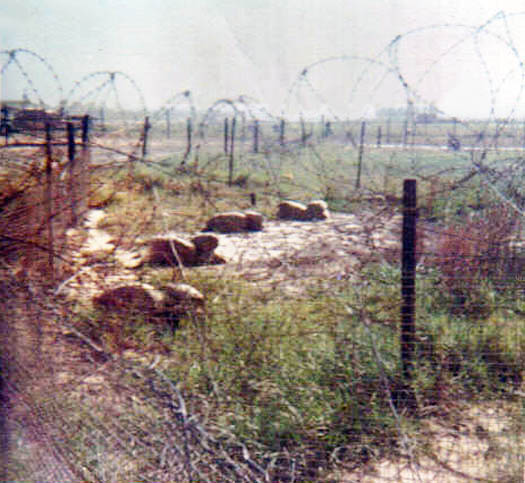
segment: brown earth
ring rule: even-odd
[[[359,215],[335,213],[327,220],[307,222],[297,221],[265,220],[262,231],[224,234],[218,233],[219,243],[216,252],[227,260],[226,265],[203,267],[194,270],[211,270],[222,276],[240,277],[253,282],[277,285],[292,293],[302,290],[308,281],[323,281],[352,279],[364,264],[374,260],[387,260],[393,262],[400,259],[401,216],[392,212],[378,214],[364,213]],[[85,299],[116,283],[137,281],[135,269],[140,255],[138,248],[135,252],[124,251],[115,246],[109,235],[95,227],[105,214],[100,210],[92,210],[87,217],[83,229],[71,232],[71,243],[75,251],[76,264],[73,276],[60,287],[58,291],[68,293],[71,297]],[[176,233],[183,238],[191,239],[196,234]],[[113,257],[116,262],[108,262]]]

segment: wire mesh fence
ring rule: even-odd
[[[365,170],[360,191],[350,182],[352,211],[333,212],[323,221],[280,219],[276,214],[283,186],[228,185],[227,169],[190,171],[176,163],[171,177],[164,158],[157,162],[153,144],[147,157],[140,156],[143,138],[137,142],[137,156],[104,146],[96,131],[88,140],[82,158],[84,177],[75,218],[71,201],[71,148],[57,135],[51,154],[44,130],[24,152],[40,164],[18,162],[19,146],[3,148],[3,166],[18,191],[5,192],[3,233],[3,373],[5,410],[4,473],[6,479],[39,481],[297,481],[315,479],[341,481],[459,481],[463,478],[518,482],[523,472],[523,255],[520,200],[510,168],[499,163],[475,172],[452,166],[448,183],[430,183],[428,174],[418,179],[416,238],[408,253],[414,255],[413,325],[408,353],[400,328],[403,302],[402,280],[403,194],[374,191],[373,173]],[[215,234],[222,263],[189,263],[179,238],[203,235],[206,217],[227,206],[246,211],[255,205],[266,214],[263,231]],[[153,297],[181,282],[199,288],[207,302],[203,308],[169,314],[168,303],[159,308]],[[174,229],[173,256],[148,259],[146,235],[156,236]],[[383,184],[401,189],[401,177],[415,172],[409,167]],[[486,189],[484,173],[497,179],[494,189]],[[47,181],[49,163],[57,174]],[[47,222],[52,226],[52,250]]]
[[[97,72],[76,83],[59,110],[7,104],[2,111],[0,159],[1,347],[2,383],[2,481],[236,481],[524,481],[524,345],[523,124],[515,118],[463,121],[408,103],[402,117],[396,108],[372,119],[344,120],[329,111],[320,119],[273,116],[248,97],[220,100],[199,115],[188,90],[176,95],[158,113],[147,114],[139,87],[124,73]],[[328,63],[357,59],[333,58],[305,68],[290,91],[290,104],[304,90],[321,97],[315,69]],[[117,102],[109,109],[107,99],[121,99],[122,81],[142,102],[133,112]],[[19,49],[10,52],[2,74],[25,53],[54,73],[46,60]],[[385,65],[367,60],[366,67]]]

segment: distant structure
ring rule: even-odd
[[[61,112],[50,112],[39,106],[34,105],[25,97],[21,100],[5,100],[0,103],[0,134],[3,135],[20,132],[28,132],[43,131],[48,122],[53,130],[63,126],[63,117]]]

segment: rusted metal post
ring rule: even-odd
[[[403,189],[403,220],[402,243],[402,290],[401,325],[401,357],[403,376],[406,382],[412,381],[413,376],[415,349],[415,329],[416,269],[416,229],[417,207],[416,180],[412,179],[405,179]]]
[[[360,189],[361,185],[362,159],[363,161],[364,146],[366,127],[366,122],[362,120],[361,126],[360,137],[360,141],[358,155],[358,161],[356,181],[356,186],[355,184],[356,189]]]

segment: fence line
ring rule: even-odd
[[[0,292],[6,305],[0,317],[2,377],[0,382],[2,450],[0,479],[14,479],[12,475],[40,481],[231,481],[329,481],[328,469],[353,465],[364,471],[376,464],[375,481],[388,480],[384,463],[396,463],[397,481],[434,481],[452,474],[495,481],[519,481],[523,472],[523,418],[521,410],[525,343],[521,328],[523,293],[523,169],[518,152],[523,148],[523,125],[506,119],[483,122],[419,118],[415,115],[347,121],[325,115],[319,119],[272,117],[242,98],[217,101],[201,120],[192,109],[178,117],[166,108],[163,118],[103,109],[84,117],[2,109],[0,163],[2,229],[0,233]],[[234,209],[243,211],[256,206],[265,216],[266,229],[258,233],[220,235],[220,243],[237,249],[228,264],[187,270],[182,280],[201,288],[207,299],[204,313],[181,320],[176,333],[167,334],[157,312],[149,325],[149,297],[119,296],[116,306],[136,305],[125,315],[95,308],[90,290],[143,285],[158,291],[180,281],[176,264],[123,270],[116,258],[124,250],[141,250],[146,235],[159,235],[159,218],[180,235],[204,228],[204,215]],[[86,228],[78,226],[88,208],[108,205],[118,213],[108,223],[116,240],[110,254],[78,254]],[[324,198],[332,210],[330,219],[314,223],[275,220],[275,206],[284,199],[307,200]],[[105,80],[82,96],[80,83],[72,90],[83,102],[116,87],[120,73],[99,73],[84,81]],[[483,465],[462,467],[461,443],[469,431],[469,447],[487,448]],[[432,425],[436,417],[454,439],[448,460],[436,443],[451,441]],[[503,430],[471,415],[471,408],[483,413]],[[102,183],[109,192],[92,201]],[[189,92],[178,97],[191,105]],[[427,430],[413,433],[414,422]],[[400,464],[397,447],[406,453]]]

